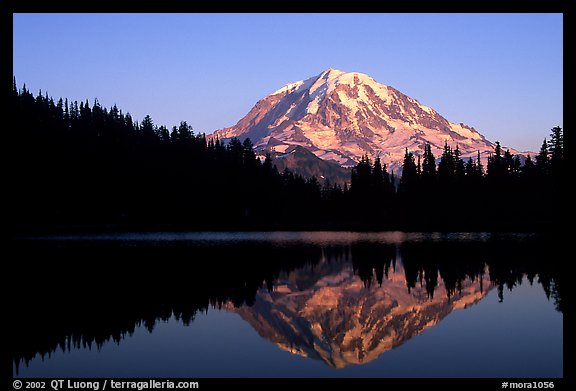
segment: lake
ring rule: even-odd
[[[12,244],[11,258],[18,278],[10,308],[14,323],[12,360],[14,377],[183,377],[187,378],[254,377],[320,377],[449,378],[482,377],[559,378],[563,376],[563,320],[565,276],[562,253],[553,239],[532,234],[442,233],[267,232],[217,233],[164,232],[70,235],[18,238]]]

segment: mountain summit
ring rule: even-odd
[[[420,156],[426,143],[431,144],[433,153],[439,158],[446,141],[453,148],[458,146],[464,158],[476,155],[479,150],[484,160],[494,149],[494,144],[473,128],[462,123],[458,124],[450,122],[433,109],[389,86],[381,84],[368,75],[357,72],[345,72],[330,68],[315,77],[287,84],[258,102],[236,125],[216,131],[214,135],[222,139],[237,137],[242,139],[251,138],[256,148],[284,154],[293,151],[295,146],[304,147],[322,160],[333,161],[344,167],[355,165],[365,153],[372,158],[379,156],[383,162],[394,168],[400,165],[406,148]]]

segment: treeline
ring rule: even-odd
[[[268,159],[262,163],[255,155],[250,140],[242,142],[235,138],[226,144],[207,139],[204,134],[196,134],[185,120],[171,129],[155,125],[150,115],[138,122],[115,105],[109,109],[102,107],[96,99],[93,103],[62,100],[55,101],[41,91],[35,96],[24,87],[19,91],[14,81],[13,92],[12,127],[10,146],[11,206],[10,211],[12,228],[23,230],[75,225],[80,226],[110,225],[129,228],[155,228],[164,225],[189,229],[247,229],[260,227],[273,228],[282,221],[305,219],[312,215],[320,199],[320,187],[316,179],[305,179],[288,171],[279,174]]]
[[[498,142],[485,171],[479,158],[463,161],[459,149],[446,145],[438,164],[428,144],[421,156],[406,150],[401,178],[395,179],[378,157],[372,162],[366,155],[352,171],[350,185],[330,184],[320,185],[316,178],[304,178],[289,171],[278,172],[268,156],[263,162],[257,158],[250,140],[231,139],[227,144],[196,133],[185,120],[170,129],[155,124],[149,115],[139,123],[115,105],[108,109],[101,106],[99,102],[56,100],[41,92],[35,96],[24,87],[19,90],[14,79],[12,95],[12,130],[8,133],[10,198],[9,219],[10,228],[20,231],[65,227],[133,229],[216,229],[391,229],[420,230],[551,229],[557,224],[560,213],[550,205],[561,205],[564,158],[562,128],[556,127],[533,162],[530,156],[523,162],[508,151],[503,152]]]
[[[423,230],[447,229],[516,229],[520,227],[531,229],[553,229],[561,220],[564,203],[564,167],[565,163],[562,127],[553,127],[548,142],[545,138],[539,153],[534,159],[529,155],[525,158],[512,154],[509,150],[503,151],[499,142],[495,142],[495,150],[488,158],[485,170],[479,152],[476,157],[464,160],[458,146],[454,149],[446,142],[438,163],[429,143],[425,145],[423,153],[418,155],[406,149],[403,161],[401,178],[397,182],[377,156],[373,164],[368,156],[364,156],[352,172],[350,191],[354,213],[359,216],[372,215],[372,219],[394,221],[396,226],[410,229],[415,226]]]

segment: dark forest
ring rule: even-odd
[[[11,230],[17,233],[95,230],[145,230],[166,229],[207,230],[405,230],[448,231],[452,230],[551,231],[558,229],[564,197],[564,161],[563,130],[559,127],[552,128],[536,156],[516,156],[501,148],[498,142],[485,168],[479,158],[463,160],[458,149],[446,144],[440,157],[434,157],[428,144],[423,152],[406,150],[401,177],[395,177],[379,159],[363,158],[352,171],[349,183],[321,184],[315,177],[305,178],[288,170],[278,171],[269,156],[263,162],[257,158],[250,140],[217,140],[195,132],[185,120],[171,128],[155,124],[149,115],[139,123],[115,105],[107,110],[97,100],[81,102],[60,99],[56,101],[41,91],[35,96],[24,86],[19,90],[14,79],[12,97],[12,129],[9,133],[9,222]]]

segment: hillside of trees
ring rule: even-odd
[[[256,157],[251,141],[234,139],[226,143],[195,133],[186,120],[170,129],[163,125],[157,125],[149,115],[139,122],[117,107],[103,108],[96,99],[93,103],[53,99],[41,91],[35,96],[24,86],[19,90],[14,79],[12,95],[12,129],[8,132],[9,160],[8,181],[9,196],[8,221],[10,230],[21,233],[62,230],[111,229],[269,230],[286,229],[322,229],[477,230],[556,230],[564,203],[564,160],[563,133],[560,127],[554,127],[537,156],[527,158],[523,164],[519,157],[501,149],[498,143],[485,169],[479,159],[462,160],[459,149],[446,145],[438,164],[428,145],[422,156],[406,150],[401,178],[394,178],[378,158],[364,157],[352,171],[349,184],[320,184],[315,177],[305,178],[286,170],[279,172],[269,157],[262,162]]]
[[[426,145],[422,156],[417,156],[406,149],[401,177],[397,182],[376,157],[373,164],[366,155],[353,170],[350,194],[356,216],[368,216],[371,212],[374,219],[394,221],[394,228],[411,230],[414,226],[422,230],[480,230],[484,229],[553,231],[559,229],[565,201],[563,129],[555,126],[551,131],[549,141],[545,138],[538,155],[533,159],[529,154],[522,165],[520,156],[511,154],[509,150],[503,151],[499,142],[495,142],[495,151],[489,156],[486,169],[482,164],[479,153],[476,159],[470,158],[464,161],[458,148],[453,148],[446,143],[437,165],[430,145]],[[373,204],[383,204],[380,208],[372,209]]]

